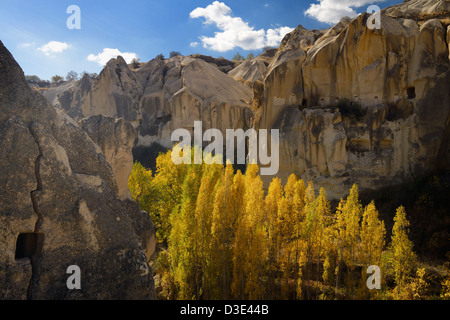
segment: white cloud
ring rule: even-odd
[[[309,16],[321,22],[332,24],[339,22],[342,17],[347,16],[353,18],[358,15],[354,8],[358,8],[363,6],[367,6],[376,2],[382,2],[386,0],[317,0],[320,2],[317,4],[311,4],[307,11],[306,9],[305,15]]]
[[[29,43],[21,43],[17,46],[21,48],[26,48],[30,47],[35,46],[35,42],[31,42]]]
[[[240,17],[235,17],[231,16],[232,10],[222,2],[215,1],[205,8],[198,7],[190,13],[190,18],[204,18],[207,25],[214,24],[221,32],[215,32],[214,37],[200,36],[204,48],[210,49],[221,52],[229,51],[237,47],[247,50],[255,50],[262,49],[265,45],[273,46],[279,43],[286,33],[291,32],[294,28],[284,27],[266,30],[262,29],[256,30],[252,27]]]
[[[66,50],[70,47],[70,45],[64,42],[54,41],[49,41],[48,43],[38,48],[38,50],[42,51],[45,55],[49,56],[54,53],[60,53]]]
[[[199,43],[197,42],[192,42],[191,41],[190,46],[194,48],[195,47],[197,47]]]
[[[137,53],[127,52],[121,52],[116,48],[117,49],[108,48],[104,48],[102,52],[97,54],[98,55],[90,54],[86,59],[93,62],[97,62],[100,66],[105,66],[109,60],[113,58],[117,58],[118,55],[122,56],[127,63],[131,63],[133,59],[138,58],[136,54]]]

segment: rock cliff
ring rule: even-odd
[[[285,38],[269,67],[263,82],[263,89],[254,90],[253,101],[259,101],[256,123],[257,128],[280,128],[280,174],[284,178],[292,172],[325,187],[331,198],[342,197],[350,185],[356,182],[364,189],[376,189],[382,185],[398,183],[449,165],[448,146],[450,98],[450,72],[448,35],[450,8],[450,1],[413,0],[381,11],[381,29],[371,29],[367,27],[368,14],[362,14],[347,25],[340,23],[323,33],[319,31],[307,32],[300,26]]]
[[[128,178],[131,172],[133,164],[133,158],[132,151],[137,134],[133,126],[122,118],[115,118],[98,115],[82,119],[77,123],[101,149],[107,160],[111,165],[112,169],[118,189],[118,196],[122,199],[131,199],[131,194],[128,188]]]
[[[233,128],[280,129],[280,169],[278,175],[285,179],[291,172],[327,188],[330,198],[343,197],[351,184],[358,183],[362,189],[376,189],[383,185],[400,183],[418,176],[449,167],[450,109],[449,87],[450,73],[450,2],[446,0],[411,0],[382,10],[379,29],[367,27],[370,14],[365,13],[351,21],[339,23],[327,30],[308,30],[300,25],[284,38],[278,49],[237,65],[233,63],[202,56],[184,57],[180,56],[166,60],[155,59],[132,71],[120,57],[109,62],[97,79],[86,77],[74,84],[66,84],[66,89],[51,88],[44,93],[49,99],[76,119],[98,114],[123,118],[131,122],[139,133],[134,146],[148,146],[155,141],[166,147],[171,147],[170,134],[179,127],[191,129],[195,120],[203,120],[204,130],[212,127],[222,129]]]
[[[133,202],[119,200],[117,184],[111,166],[97,144],[64,112],[53,107],[43,97],[28,86],[21,69],[7,49],[0,43],[0,167],[0,253],[0,299],[144,299],[155,298],[152,271],[147,262],[146,252],[151,253],[151,243],[149,234],[153,229],[150,217]],[[67,268],[72,265],[78,266],[81,271],[81,290],[69,290],[65,283],[68,279]]]
[[[193,129],[194,120],[203,120],[203,129],[216,128],[223,130],[227,128],[247,128],[251,126],[253,114],[248,105],[251,95],[251,89],[223,73],[234,67],[234,63],[224,59],[208,59],[204,56],[189,57],[179,56],[169,59],[154,59],[137,69],[131,70],[122,57],[110,60],[97,78],[90,78],[87,74],[80,80],[64,89],[52,88],[45,90],[44,95],[55,105],[66,111],[68,115],[77,120],[94,115],[102,115],[124,119],[134,125],[138,135],[136,146],[150,146],[154,141],[165,147],[171,147],[173,143],[170,139],[172,131],[178,128]]]

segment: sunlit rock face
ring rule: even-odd
[[[192,130],[194,121],[202,120],[204,130],[211,128],[226,129],[280,129],[280,159],[278,175],[285,179],[291,172],[326,188],[330,197],[338,198],[344,195],[353,183],[358,183],[362,189],[375,189],[388,184],[396,184],[449,166],[448,144],[450,132],[449,125],[449,74],[450,2],[442,0],[411,0],[381,11],[379,29],[373,28],[371,15],[365,13],[349,22],[341,22],[326,30],[308,30],[300,26],[285,37],[278,48],[241,63],[237,63],[203,56],[177,57],[165,60],[155,59],[134,69],[120,58],[112,59],[96,79],[85,76],[82,80],[44,91],[47,98],[76,119],[98,114],[124,118],[136,128],[137,136],[134,147],[148,147],[155,141],[165,147],[172,147],[171,134],[175,129],[182,128]],[[267,186],[272,177],[264,177]]]
[[[249,128],[252,124],[253,114],[248,104],[251,97],[251,89],[225,74],[216,64],[207,62],[203,59],[179,56],[167,60],[155,59],[132,71],[120,55],[117,59],[111,59],[97,78],[91,78],[86,75],[80,80],[65,89],[52,88],[43,93],[53,103],[64,110],[76,120],[98,114],[124,119],[133,124],[137,131],[136,146],[150,146],[154,141],[166,147],[172,147],[171,134],[175,129],[184,128],[192,130],[195,121],[202,121],[204,130],[211,128],[217,128],[221,130],[237,128]]]
[[[448,167],[449,161],[448,151],[450,94],[449,49],[448,38],[450,7],[449,1],[410,1],[381,11],[381,29],[371,29],[367,27],[368,14],[361,15],[347,25],[340,23],[321,34],[316,31],[310,34],[310,46],[287,45],[288,41],[292,43],[305,44],[305,31],[300,26],[288,36],[269,66],[261,89],[254,90],[253,100],[258,101],[256,126],[269,129],[280,128],[280,174],[284,179],[293,172],[326,188],[332,198],[338,198],[344,195],[355,181],[364,189],[376,189],[387,184],[396,184],[439,168]]]

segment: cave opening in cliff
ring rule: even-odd
[[[305,107],[303,108],[307,107],[307,102],[308,102],[306,98],[303,98],[302,101],[302,107]]]
[[[407,88],[407,95],[408,99],[414,99],[416,97],[415,88],[416,87],[411,87]]]
[[[36,232],[29,232],[25,233],[20,233],[18,237],[16,242],[15,259],[17,260],[27,258],[38,258],[41,256],[44,239],[44,234]]]

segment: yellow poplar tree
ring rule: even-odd
[[[306,185],[302,179],[298,179],[295,184],[293,199],[294,229],[294,258],[297,270],[296,269],[295,274],[294,281],[296,281],[296,298],[301,300],[302,294],[302,287],[303,269],[306,264],[307,260],[306,256],[307,248],[307,242],[303,239],[304,235],[305,202],[306,196]]]
[[[306,242],[306,258],[305,263],[306,271],[306,276],[309,281],[312,280],[312,274],[313,258],[316,247],[314,236],[315,234],[317,212],[316,207],[316,201],[314,187],[313,183],[310,181],[305,192],[304,221],[303,222],[303,237]],[[310,298],[310,286],[308,286],[306,292],[308,300]]]
[[[300,239],[297,243],[297,260],[296,262],[298,266],[298,268],[296,280],[296,299],[302,299],[303,293],[303,271],[307,262],[307,248],[308,244],[307,243],[304,239]]]
[[[303,180],[299,178],[295,184],[293,200],[294,206],[294,211],[296,215],[296,221],[298,221],[298,228],[297,233],[300,234],[301,229],[300,225],[304,218],[305,211],[304,210],[305,204],[306,186]]]
[[[226,168],[222,176],[215,195],[213,208],[211,228],[211,242],[210,259],[207,271],[207,275],[210,279],[211,289],[211,299],[230,299],[230,288],[232,279],[233,263],[233,248],[235,240],[235,231],[236,221],[238,217],[238,211],[235,210],[236,195],[233,188],[233,178],[234,176],[232,164],[227,164]]]
[[[148,170],[143,167],[138,161],[133,164],[132,170],[128,179],[128,187],[131,193],[132,198],[139,203],[144,195],[150,191],[151,187],[153,178],[151,169]]]
[[[350,290],[354,291],[355,287],[354,271],[357,263],[357,247],[359,242],[360,228],[360,223],[362,212],[362,206],[359,199],[358,186],[354,184],[346,200],[341,200],[337,209],[336,219],[336,223],[338,234],[338,263],[336,273],[336,291],[339,287],[341,268],[341,263],[345,263],[347,269],[347,293],[349,296]]]
[[[335,222],[334,217],[329,217],[326,219],[323,237],[323,253],[324,257],[323,268],[323,272],[322,277],[324,285],[330,286],[336,281],[335,274],[335,270],[337,269],[336,262],[338,254],[337,251],[337,241],[338,237],[337,230],[335,226]],[[323,298],[328,298],[325,294]]]
[[[394,224],[392,230],[390,249],[393,253],[393,260],[392,262],[394,270],[396,289],[396,296],[399,297],[401,289],[406,287],[407,282],[409,281],[412,273],[416,265],[417,258],[413,250],[413,243],[408,239],[409,228],[410,224],[406,217],[405,207],[401,206],[397,210],[394,219]]]
[[[265,201],[265,206],[267,222],[268,234],[268,283],[267,285],[269,298],[272,299],[276,298],[276,292],[274,291],[276,274],[277,272],[277,256],[279,249],[279,245],[280,241],[277,226],[278,205],[283,193],[283,189],[281,179],[277,178],[273,178],[273,179],[269,186]]]
[[[246,195],[245,218],[248,220],[246,224],[248,236],[248,240],[247,258],[244,264],[246,277],[245,292],[249,299],[262,299],[265,293],[264,290],[263,278],[265,271],[267,260],[267,234],[266,225],[264,222],[264,196],[263,183],[260,177],[257,173],[259,169],[257,165],[251,165],[247,168],[246,177]]]
[[[365,207],[362,219],[360,235],[361,243],[359,256],[360,256],[359,260],[363,265],[360,289],[361,293],[360,296],[363,297],[365,292],[365,297],[369,296],[366,284],[366,276],[367,278],[366,270],[368,266],[372,265],[381,266],[381,257],[383,249],[384,249],[386,232],[384,222],[378,218],[378,212],[373,201]]]
[[[267,234],[266,225],[264,222],[264,193],[262,180],[258,174],[259,168],[256,164],[250,164],[247,168],[245,176],[245,198],[243,215],[239,219],[238,224],[233,261],[234,263],[232,288],[235,298],[262,299],[265,295],[263,277],[265,274],[267,259]]]
[[[170,150],[165,153],[158,156],[156,160],[156,169],[155,174],[152,178],[152,172],[146,169],[138,163],[134,164],[129,178],[128,185],[133,198],[138,202],[141,208],[149,213],[156,228],[156,235],[157,239],[160,244],[158,247],[160,251],[154,266],[156,272],[161,276],[163,289],[172,298],[176,298],[176,287],[174,273],[171,269],[171,253],[167,249],[172,226],[171,216],[179,212],[182,194],[182,189],[187,170],[187,165],[182,164],[178,165],[174,164],[171,158],[172,150]]]
[[[207,265],[210,261],[211,250],[216,250],[216,248],[211,248],[211,230],[213,213],[213,209],[216,186],[223,170],[223,166],[219,164],[201,164],[204,167],[199,190],[196,202],[196,207],[194,220],[196,225],[193,236],[193,238],[199,242],[194,243],[194,248],[195,264],[193,265],[196,288],[196,296],[204,299],[208,299],[210,295],[210,290],[212,286],[209,277],[204,278],[204,273],[207,269]]]
[[[284,195],[279,199],[278,209],[276,231],[278,240],[278,259],[277,264],[280,269],[281,277],[281,297],[284,299],[288,299],[289,291],[289,280],[297,278],[298,272],[294,273],[298,258],[298,254],[297,245],[298,247],[297,226],[298,223],[296,219],[298,215],[296,214],[294,204],[295,188],[297,181],[295,174],[291,174],[284,188]]]
[[[385,236],[386,232],[384,222],[379,219],[379,214],[375,206],[374,200],[366,206],[363,214],[361,226],[361,246],[360,259],[366,266],[373,265],[381,265],[381,256],[385,242]]]
[[[319,291],[320,265],[321,260],[324,256],[325,248],[325,236],[326,220],[330,215],[330,203],[327,199],[327,195],[324,188],[320,188],[319,195],[315,201],[315,212],[313,221],[312,238],[314,244],[313,247],[314,258],[316,265],[316,296]]]
[[[244,299],[245,275],[244,265],[246,258],[246,250],[248,250],[247,243],[248,239],[247,228],[247,221],[245,211],[245,206],[246,200],[245,193],[246,189],[245,178],[239,170],[233,180],[233,191],[236,192],[236,198],[234,202],[235,210],[238,214],[236,220],[236,231],[235,242],[233,250],[233,270],[232,293],[234,299]]]
[[[182,198],[179,210],[172,213],[170,217],[172,226],[169,242],[171,265],[174,273],[174,277],[179,289],[179,299],[198,299],[200,294],[195,271],[197,266],[196,264],[198,260],[196,249],[196,244],[199,243],[196,219],[196,203],[201,181],[202,171],[202,165],[193,164],[189,166],[185,181],[182,190]]]
[[[292,258],[293,240],[292,223],[291,218],[293,218],[292,211],[292,206],[290,206],[289,201],[284,197],[282,197],[279,202],[278,209],[278,219],[277,223],[278,239],[277,265],[281,276],[281,280],[280,284],[281,293],[280,297],[283,299],[288,299],[289,285],[289,279],[291,275],[291,271],[293,266]]]
[[[149,212],[159,224],[159,228],[157,227],[157,231],[158,241],[166,245],[171,231],[170,217],[173,210],[177,210],[181,201],[183,184],[187,173],[187,165],[183,164],[175,165],[171,158],[172,150],[168,150],[165,154],[160,154],[156,160],[156,171],[152,183],[152,190],[154,194],[149,196],[154,206],[141,206],[142,209]],[[144,202],[148,203],[147,199],[143,199]],[[176,148],[173,152],[177,152]]]
[[[135,162],[132,167],[132,170],[128,179],[128,187],[132,197],[139,205],[141,209],[149,213],[156,230],[157,239],[161,242],[166,238],[165,230],[168,222],[159,215],[159,204],[158,189],[155,185],[152,171],[143,167],[139,162]]]

